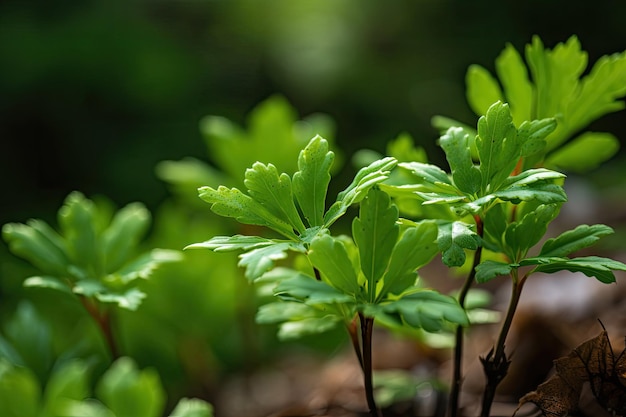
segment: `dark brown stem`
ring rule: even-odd
[[[359,313],[359,319],[361,327],[361,341],[363,372],[366,398],[371,417],[381,417],[375,402],[373,384],[372,355],[372,337],[374,318],[372,317],[366,317],[361,313]]]
[[[459,399],[462,383],[462,360],[464,345],[464,327],[459,325],[456,329],[455,336],[455,342],[453,374],[453,378],[449,402],[449,417],[455,417],[458,415],[459,407]],[[482,246],[479,246],[475,252],[471,270],[470,271],[459,294],[459,305],[464,308],[465,304],[465,300],[475,278],[476,268],[480,261],[482,253]],[[482,219],[475,215],[475,220],[477,227],[477,234],[482,238],[484,233]]]
[[[111,311],[107,309],[101,310],[99,309],[97,304],[92,300],[86,297],[80,297],[81,302],[86,310],[96,323],[102,334],[112,359],[114,360],[120,357],[116,341],[113,332],[112,319],[112,315]]]
[[[495,398],[496,390],[499,384],[507,375],[510,362],[505,353],[505,344],[520,298],[526,276],[517,282],[514,276],[512,289],[512,293],[506,316],[501,328],[496,344],[491,350],[486,357],[481,359],[487,380],[483,394],[481,417],[489,417],[492,404]]]
[[[359,317],[355,316],[353,320],[350,323],[347,328],[349,333],[352,345],[360,365],[362,369],[364,368],[362,352],[361,345],[359,337],[358,322],[359,324]]]

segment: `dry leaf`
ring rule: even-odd
[[[556,360],[555,365],[556,373],[544,383],[538,386],[537,390],[529,393],[520,399],[520,407],[524,404],[530,402],[534,403],[546,417],[564,417],[577,408],[584,382],[588,382],[595,397],[599,404],[614,415],[626,415],[626,356],[624,351],[616,358],[611,346],[607,333],[603,330],[598,336],[583,343],[576,348],[567,356]]]

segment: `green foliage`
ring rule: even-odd
[[[0,359],[0,410],[3,415],[13,417],[55,417],[59,416],[78,417],[87,417],[162,416],[166,398],[158,375],[151,369],[138,370],[132,359],[124,357],[117,360],[102,376],[97,383],[95,395],[91,390],[91,368],[84,361],[76,360],[70,361],[57,368],[43,388],[28,368],[15,365],[4,359]],[[213,417],[212,407],[202,400],[185,398],[180,400],[170,417]]]
[[[137,279],[147,279],[152,271],[161,264],[180,260],[180,252],[155,249],[137,256],[139,243],[150,222],[150,213],[140,203],[131,203],[110,217],[107,212],[77,192],[68,195],[58,214],[60,233],[41,220],[30,220],[26,224],[10,223],[3,226],[3,237],[13,253],[27,260],[40,270],[42,275],[28,278],[23,285],[34,287],[43,287],[92,298],[104,303],[112,303],[127,309],[136,310],[145,294],[137,286]]]
[[[495,61],[498,80],[482,67],[473,64],[468,70],[466,78],[468,102],[477,115],[485,114],[493,102],[504,101],[510,103],[513,122],[520,128],[524,122],[554,118],[559,122],[545,138],[545,142],[525,162],[524,168],[530,168],[539,163],[562,169],[582,172],[596,167],[617,153],[619,142],[614,136],[607,133],[586,132],[574,138],[576,134],[603,115],[623,109],[625,104],[620,99],[626,95],[626,52],[601,57],[584,76],[588,62],[587,53],[582,50],[579,40],[574,36],[550,49],[545,48],[539,37],[535,36],[525,50],[526,66],[520,54],[509,43]]]
[[[218,169],[202,161],[189,157],[179,161],[164,161],[158,164],[156,170],[159,177],[168,184],[175,193],[185,197],[188,204],[193,205],[197,199],[197,189],[208,184],[215,188],[219,185],[241,186],[243,180],[242,174],[257,161],[271,161],[277,168],[277,172],[295,173],[298,169],[297,156],[313,135],[318,134],[330,141],[331,147],[335,128],[332,120],[324,114],[314,114],[299,120],[295,109],[283,96],[272,96],[259,104],[249,113],[246,130],[222,116],[211,115],[202,119],[200,127],[211,161]]]
[[[298,157],[299,171],[294,174],[291,183],[287,174],[278,175],[272,167],[257,163],[245,173],[248,195],[237,192],[249,199],[247,217],[238,216],[238,220],[268,227],[288,238],[284,240],[237,235],[229,237],[217,236],[208,241],[189,246],[219,251],[242,250],[240,265],[246,267],[246,274],[250,280],[268,281],[263,275],[272,269],[276,260],[285,258],[287,250],[305,254],[313,271],[282,273],[273,292],[287,304],[272,303],[261,307],[256,319],[263,323],[281,323],[279,336],[286,338],[328,330],[336,324],[350,322],[357,312],[373,317],[394,317],[401,322],[430,331],[441,330],[444,322],[467,324],[467,317],[454,299],[415,286],[418,268],[428,263],[437,252],[437,225],[433,222],[423,222],[402,228],[399,223],[399,212],[387,194],[375,186],[387,178],[396,161],[392,158],[384,158],[373,162],[359,171],[350,185],[338,195],[336,202],[324,213],[327,190],[330,180],[330,169],[333,157],[325,140],[318,136],[312,139]],[[333,237],[328,229],[353,203],[360,203],[359,214],[352,222],[353,240],[346,237]],[[209,186],[200,189],[200,196],[211,204],[215,213],[237,217],[239,212],[220,208],[232,204],[234,194],[214,193]],[[269,211],[277,221],[260,223],[254,219]],[[291,226],[291,233],[285,233],[284,223]]]
[[[241,223],[268,227],[289,240],[283,240],[243,237],[238,235],[229,237],[217,236],[205,242],[189,245],[188,248],[205,248],[215,250],[244,250],[240,264],[246,267],[246,275],[252,282],[273,267],[275,260],[284,258],[287,251],[304,252],[317,235],[323,235],[332,224],[346,212],[349,206],[362,200],[369,189],[386,179],[397,162],[392,158],[386,158],[361,169],[347,188],[338,195],[336,201],[324,212],[332,162],[334,155],[325,139],[316,135],[301,152],[298,161],[299,170],[291,178],[285,173],[279,175],[273,166],[255,162],[252,168],[246,170],[246,179],[244,183],[248,189],[248,195],[238,189],[220,186],[216,189],[206,186],[199,189],[199,196],[211,205],[212,211],[219,215],[236,218]]]

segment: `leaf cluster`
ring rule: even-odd
[[[159,417],[163,415],[166,401],[165,393],[158,375],[154,370],[149,369],[139,370],[132,359],[124,357],[114,362],[96,384],[94,394],[91,389],[90,366],[82,360],[74,360],[66,362],[54,372],[43,390],[36,378],[28,368],[15,366],[5,359],[0,359],[0,400],[4,416],[11,417],[31,416],[40,417],[66,416],[71,417],[132,417],[136,416]],[[182,398],[169,417],[213,417],[213,411],[211,405],[201,400]]]
[[[181,260],[181,254],[176,251],[158,249],[138,254],[140,242],[150,223],[150,214],[142,204],[132,203],[111,215],[106,210],[77,192],[73,192],[66,199],[58,214],[59,232],[42,220],[32,219],[25,224],[17,223],[5,224],[2,230],[3,237],[12,252],[28,261],[42,273],[26,279],[24,285],[31,287],[45,287],[71,294],[93,298],[103,303],[114,303],[120,307],[132,310],[137,309],[145,295],[137,286],[137,280],[148,278],[152,271],[161,264]]]
[[[248,192],[222,186],[216,188],[205,186],[199,189],[200,198],[211,205],[211,210],[218,215],[235,218],[239,223],[265,227],[280,235],[282,239],[238,235],[232,236],[216,236],[205,242],[189,245],[188,248],[205,248],[218,251],[239,250],[244,252],[240,258],[240,266],[246,267],[246,277],[253,282],[272,268],[276,260],[284,259],[289,251],[305,253],[316,236],[328,233],[328,228],[347,211],[350,206],[361,201],[372,187],[385,180],[397,161],[391,157],[378,160],[358,171],[353,180],[336,198],[335,202],[326,209],[327,192],[331,177],[331,169],[335,154],[329,150],[329,143],[320,136],[315,136],[300,153],[298,159],[298,171],[291,176],[286,173],[279,173],[275,165],[258,162],[246,170],[244,183]]]
[[[574,36],[550,49],[545,47],[539,37],[535,36],[525,49],[524,57],[509,43],[495,61],[496,78],[480,65],[471,65],[466,74],[467,99],[471,107],[477,115],[485,114],[490,105],[498,100],[510,103],[514,123],[519,127],[526,121],[554,118],[559,122],[552,132],[535,145],[535,152],[526,159],[524,168],[531,168],[541,163],[564,170],[584,172],[594,168],[614,155],[619,147],[619,140],[612,135],[602,132],[586,132],[574,137],[591,123],[603,115],[623,109],[625,103],[620,99],[626,95],[626,52],[603,56],[587,71],[588,55],[581,48],[579,40]]]
[[[465,249],[474,250],[484,244],[482,238],[464,218],[469,215],[491,225],[489,232],[496,227],[506,228],[511,205],[526,203],[530,208],[540,204],[550,208],[555,216],[560,203],[566,201],[565,191],[557,182],[565,176],[558,172],[542,168],[517,171],[519,161],[535,149],[535,144],[542,141],[555,128],[555,121],[548,119],[523,123],[520,128],[515,128],[508,104],[497,102],[490,106],[485,115],[479,119],[477,133],[473,139],[465,129],[451,126],[440,139],[439,144],[444,151],[451,170],[450,174],[435,165],[416,162],[402,163],[398,165],[411,175],[412,182],[404,186],[388,185],[384,189],[391,189],[393,194],[420,200],[425,205],[441,205],[448,209],[440,224],[438,241],[444,261],[448,266],[461,266],[465,261]],[[525,237],[525,231],[533,228],[530,218],[517,224],[521,241],[511,240],[522,246],[521,251],[526,251],[535,243]],[[491,249],[505,253],[504,242],[491,239]],[[477,165],[472,156],[472,145],[477,153]]]

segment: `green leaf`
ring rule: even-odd
[[[115,361],[102,377],[96,387],[96,393],[98,397],[108,408],[112,410],[116,417],[161,417],[165,403],[165,394],[158,375],[156,371],[151,369],[138,370],[132,359],[124,357]]]
[[[83,361],[73,360],[55,371],[47,382],[44,394],[43,408],[42,417],[54,417],[66,415],[65,410],[69,401],[80,401],[89,397],[89,367]]]
[[[620,144],[618,139],[613,134],[597,132],[585,132],[569,142],[549,155],[546,161],[547,165],[554,166],[565,170],[579,173],[583,173],[594,169],[611,158],[618,152]]]
[[[375,297],[376,285],[386,270],[389,263],[390,257],[399,235],[398,214],[398,208],[391,203],[389,196],[385,192],[375,189],[371,189],[361,204],[359,217],[355,218],[352,224],[352,231],[354,240],[358,247],[361,270],[367,279],[368,284],[367,289],[372,299]]]
[[[256,322],[260,324],[268,324],[279,323],[292,320],[295,321],[317,316],[316,315],[316,310],[310,306],[301,302],[302,298],[287,295],[285,298],[295,298],[299,301],[286,301],[272,302],[267,304],[261,305],[258,309],[256,316]],[[311,280],[308,276],[306,279]]]
[[[510,176],[502,185],[502,189],[505,190],[511,187],[520,187],[532,184],[537,182],[565,178],[567,175],[554,171],[542,168],[536,169],[528,169],[515,176]]]
[[[271,245],[259,247],[251,250],[240,255],[240,260],[238,265],[245,268],[245,275],[248,280],[252,282],[260,277],[274,266],[276,261],[287,257],[287,251],[293,251],[304,252],[304,248],[299,244],[292,242],[279,242]]]
[[[595,278],[604,283],[611,283],[615,282],[615,277],[612,271],[618,270],[622,271],[626,271],[626,264],[607,258],[592,256],[569,259],[567,258],[544,257],[528,258],[519,263],[521,266],[530,265],[538,265],[533,272],[555,273],[563,270],[567,270],[573,272],[581,272],[587,276]]]
[[[552,50],[545,50],[543,44],[538,36],[534,36],[531,44],[526,46],[526,57],[536,88],[536,118],[552,117],[560,113],[566,108],[565,103],[572,100],[578,88],[578,80],[587,65],[587,54],[581,50],[579,40],[574,36],[570,37],[566,43],[560,43]]]
[[[482,195],[497,190],[502,182],[511,174],[521,154],[521,145],[517,137],[517,131],[515,127],[507,104],[496,102],[488,109],[486,115],[481,117],[478,122],[478,135],[475,139],[480,163],[480,171],[482,180],[481,187]]]
[[[399,167],[408,171],[414,176],[420,179],[419,183],[425,186],[423,189],[418,189],[417,191],[447,192],[451,194],[459,195],[457,190],[450,180],[447,173],[437,166],[435,165],[416,162],[412,162],[408,163],[400,163]]]
[[[71,294],[72,292],[70,287],[67,282],[64,282],[58,278],[50,276],[36,276],[25,279],[23,286],[27,287],[31,287],[48,288]]]
[[[383,285],[378,294],[377,299],[382,300],[389,294],[399,294],[405,291],[406,288],[414,284],[417,277],[417,269],[425,265],[432,260],[438,251],[436,242],[437,236],[437,226],[435,222],[431,221],[422,221],[404,231],[394,247],[389,263],[388,268],[383,278]]]
[[[408,162],[412,161],[423,162],[427,162],[427,157],[426,152],[423,147],[415,147],[414,140],[410,134],[404,132],[388,143],[386,149],[387,154],[400,162]]]
[[[173,250],[161,249],[154,249],[144,253],[133,260],[111,275],[106,277],[104,281],[114,283],[127,284],[137,279],[146,279],[160,266],[166,263],[178,262],[183,259],[181,252]]]
[[[334,315],[324,315],[326,316],[308,318],[296,321],[289,321],[282,324],[279,329],[278,334],[278,339],[286,341],[301,338],[305,336],[323,333],[333,329],[341,322],[341,317]]]
[[[324,215],[326,195],[331,176],[330,171],[334,158],[334,153],[329,150],[328,142],[320,136],[316,136],[309,143],[300,153],[298,160],[298,165],[299,171],[293,175],[293,190],[299,205],[299,207],[309,227],[324,225]]]
[[[450,166],[454,183],[459,190],[468,195],[472,195],[478,192],[481,186],[481,173],[478,168],[474,165],[470,150],[469,137],[462,128],[451,128],[439,139],[439,143],[446,155],[446,158]]]
[[[101,403],[95,400],[89,399],[81,401],[69,400],[65,402],[61,412],[54,417],[60,416],[67,417],[117,417],[106,407]]]
[[[52,240],[41,232],[44,226],[42,222],[36,221],[32,221],[27,225],[16,223],[9,223],[4,225],[2,229],[3,237],[12,253],[25,259],[42,271],[49,274],[60,275],[66,273],[67,266],[69,262],[68,258],[64,251],[56,239]],[[40,226],[35,229],[35,225]]]
[[[198,189],[200,198],[210,204],[213,212],[221,216],[234,218],[241,223],[268,227],[274,230],[290,239],[297,239],[292,226],[271,213],[262,205],[236,188],[228,188],[220,185],[217,189],[205,186]]]
[[[141,203],[131,203],[118,211],[113,218],[108,228],[103,232],[101,240],[101,248],[106,272],[111,273],[118,269],[133,255],[133,251],[143,235],[146,231],[149,225],[151,217],[149,212]]]
[[[474,230],[473,231],[470,225],[464,222],[456,221],[454,222],[444,222],[440,223],[437,239],[437,244],[439,249],[442,253],[442,260],[448,267],[461,266],[465,263],[466,256],[465,249],[476,250],[480,243],[480,239]]]
[[[508,275],[512,272],[512,266],[506,263],[488,260],[482,262],[476,266],[476,273],[475,278],[478,283],[484,283],[489,281],[499,276]]]
[[[292,188],[291,179],[287,174],[283,173],[279,175],[276,167],[272,164],[265,165],[257,161],[250,169],[246,170],[244,183],[248,190],[248,194],[255,200],[264,206],[270,212],[275,216],[287,222],[296,230],[302,234],[306,228],[301,219],[296,208]]]
[[[40,404],[40,387],[35,376],[26,368],[18,367],[11,364],[4,359],[0,357],[0,399],[1,409],[3,417],[24,417],[37,416]]]
[[[132,288],[122,292],[104,291],[95,293],[95,297],[99,302],[117,304],[121,308],[132,311],[134,311],[138,309],[142,301],[146,296],[144,292],[136,288]]]
[[[274,291],[275,295],[285,300],[298,300],[304,302],[309,305],[324,304],[336,304],[354,302],[354,297],[345,293],[322,281],[317,280],[304,274],[298,274],[295,276],[284,280],[280,282]]]
[[[520,221],[509,224],[505,232],[504,238],[507,245],[511,252],[506,254],[513,260],[517,261],[526,255],[527,251],[538,242],[545,235],[548,225],[558,214],[559,210],[559,206],[555,204],[546,204],[538,206],[535,210],[526,213]]]
[[[492,207],[484,214],[483,221],[484,228],[483,239],[483,243],[486,248],[495,252],[501,252],[504,241],[504,234],[507,226],[508,218],[508,214],[507,205],[503,204],[497,204]]]
[[[185,249],[191,249],[202,248],[212,250],[216,252],[221,252],[239,250],[247,251],[253,249],[274,244],[275,240],[255,236],[237,235],[232,236],[216,236],[207,241],[193,244],[186,246]]]
[[[602,237],[613,233],[613,229],[605,225],[599,224],[590,226],[588,225],[581,225],[572,230],[567,231],[555,238],[548,239],[544,244],[540,252],[539,256],[544,257],[563,257],[581,249],[591,246]]]
[[[352,262],[344,245],[341,241],[328,235],[322,235],[314,239],[311,244],[308,256],[313,266],[319,270],[326,278],[331,285],[347,294],[355,295],[360,291],[356,273],[352,266]]]
[[[67,251],[72,263],[78,266],[86,269],[95,276],[99,275],[102,268],[102,260],[98,253],[98,232],[96,229],[97,222],[96,213],[96,206],[92,201],[85,198],[81,193],[73,192],[66,199],[58,214],[58,219],[62,233],[65,238]]]
[[[340,217],[344,214],[351,205],[360,202],[367,194],[370,189],[388,178],[391,170],[398,164],[394,158],[388,157],[376,161],[358,171],[350,185],[345,189],[339,193],[335,202],[329,209],[324,216],[324,223],[325,227],[329,227]]]
[[[547,118],[543,119],[530,121],[526,120],[521,124],[518,130],[518,136],[522,145],[521,152],[521,156],[526,158],[538,155],[543,155],[547,145],[546,137],[552,133],[557,128],[557,121],[553,118]]]
[[[523,122],[532,119],[531,110],[533,103],[533,86],[529,79],[527,70],[521,56],[511,44],[507,44],[505,48],[495,61],[496,72],[505,92],[506,100],[511,105],[511,113],[515,124],[519,126]]]
[[[467,326],[469,323],[466,313],[454,298],[449,296],[438,293],[437,291],[422,289],[403,296],[399,299],[383,305],[382,308],[385,313],[398,313],[409,326],[416,328],[421,328],[429,332],[436,332],[442,330],[447,322]]]
[[[468,103],[476,115],[484,115],[493,103],[504,100],[501,88],[498,83],[488,71],[479,65],[471,65],[468,69],[465,77],[467,89],[466,94]]]
[[[531,184],[519,186],[511,186],[505,189],[496,192],[491,195],[505,201],[510,201],[517,203],[520,201],[537,201],[543,203],[562,203],[567,201],[567,197],[562,187],[558,185],[544,182],[536,182]],[[478,199],[473,203],[479,204]]]
[[[624,102],[617,99],[626,96],[626,52],[603,56],[596,62],[589,73],[581,80],[575,101],[567,106],[569,132],[575,132],[586,126],[592,121],[606,114],[624,109]]]
[[[191,399],[187,398],[182,398],[177,404],[172,412],[169,417],[213,417],[213,407],[208,403],[202,400],[194,398]]]

